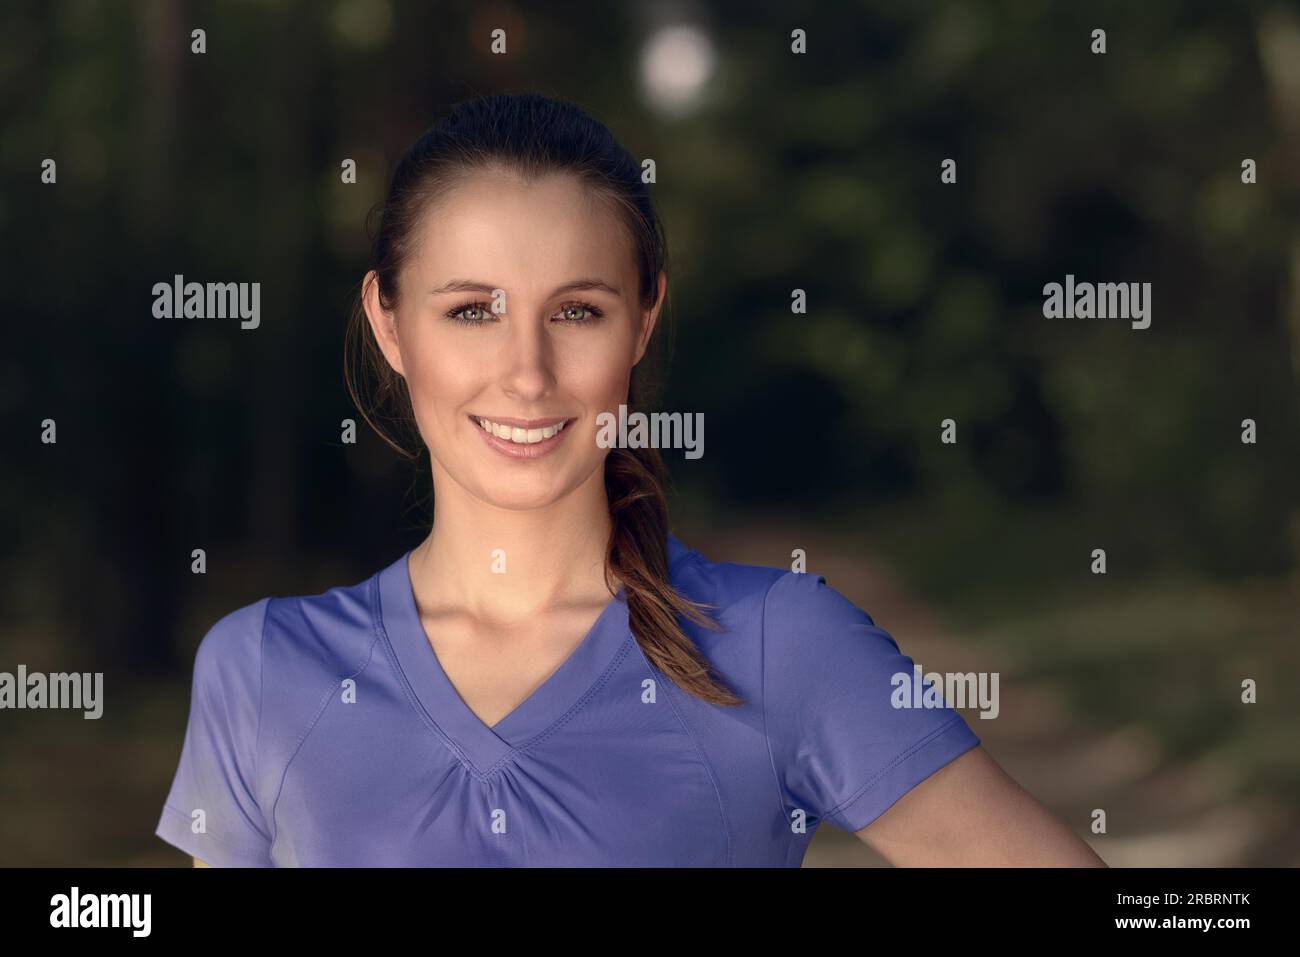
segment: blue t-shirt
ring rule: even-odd
[[[719,631],[683,624],[726,686],[748,700],[740,706],[713,706],[687,694],[649,663],[630,631],[621,588],[570,657],[515,710],[491,728],[470,711],[442,670],[420,622],[407,567],[408,553],[364,582],[311,596],[263,598],[220,619],[205,636],[195,658],[191,706],[180,762],[155,833],[170,844],[214,866],[797,866],[822,820],[852,832],[867,825],[926,777],[981,741],[952,708],[894,707],[894,674],[912,675],[913,665],[888,633],[817,574],[710,560],[669,536],[670,578],[683,595],[713,604]]]

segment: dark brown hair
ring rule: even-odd
[[[639,276],[639,301],[646,310],[656,305],[659,272],[667,266],[666,238],[638,164],[602,124],[569,102],[529,93],[482,96],[457,104],[402,155],[380,212],[381,224],[374,242],[373,263],[383,309],[396,307],[401,270],[413,248],[415,228],[436,201],[465,177],[478,170],[504,168],[530,179],[556,172],[572,175],[615,211],[631,237]],[[679,625],[678,614],[710,629],[720,627],[702,611],[709,606],[688,600],[670,582],[667,548],[668,520],[664,462],[655,448],[614,448],[606,455],[605,482],[612,525],[605,566],[606,583],[613,592],[615,578],[625,587],[630,629],[648,660],[686,692],[710,703],[730,706],[744,701],[710,676],[708,661]],[[355,404],[370,426],[405,458],[415,459],[422,444],[404,379],[388,365],[365,318],[362,289],[352,310],[346,337],[345,379]],[[641,408],[644,375],[634,366],[627,404],[629,412]],[[394,425],[405,436],[390,438],[384,424]]]

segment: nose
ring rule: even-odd
[[[516,305],[516,315],[529,315],[528,321],[510,321],[506,361],[502,384],[503,391],[524,406],[531,405],[548,395],[555,386],[553,347],[547,333],[544,319],[532,318],[533,312],[519,313]]]

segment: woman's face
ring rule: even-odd
[[[445,476],[481,501],[504,509],[532,509],[555,502],[601,470],[608,450],[596,445],[597,416],[626,402],[632,367],[641,359],[659,311],[640,308],[631,240],[613,214],[592,200],[574,177],[558,175],[527,183],[506,172],[479,172],[458,185],[426,216],[404,270],[396,309],[388,314],[379,307],[377,289],[367,278],[364,304],[374,333],[390,365],[406,379],[420,433],[431,453],[436,484]],[[659,305],[666,277],[661,272]]]

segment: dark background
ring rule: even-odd
[[[105,717],[91,723],[76,712],[0,711],[0,865],[179,863],[183,859],[151,834],[180,754],[195,645],[217,617],[266,595],[308,594],[364,579],[422,537],[429,512],[427,463],[406,464],[361,423],[355,446],[340,442],[341,420],[359,417],[343,386],[341,333],[368,258],[367,218],[402,151],[453,101],[482,92],[532,90],[575,100],[609,125],[634,156],[656,159],[655,196],[669,236],[674,344],[660,408],[705,413],[705,457],[669,452],[676,533],[713,559],[786,566],[795,547],[929,667],[960,671],[965,661],[1003,674],[1003,716],[973,723],[989,750],[1114,864],[1300,864],[1300,491],[1300,12],[1284,2],[827,2],[806,13],[778,4],[281,2],[7,2],[0,20],[0,233],[8,330],[0,351],[0,671],[104,671]],[[188,280],[261,283],[262,324],[152,317],[152,285],[179,273]],[[1070,273],[1083,282],[1152,282],[1153,321],[1044,319],[1041,287]],[[808,863],[873,863],[856,841],[820,833]],[[1108,833],[1088,834],[1091,809],[1108,808]],[[939,443],[940,419],[958,421],[958,445]],[[1239,703],[1242,679],[1259,681],[1259,704]],[[1108,575],[1091,575],[1091,550],[1107,549]],[[958,184],[940,183],[940,162],[957,159]],[[490,54],[490,31],[506,29],[508,53]],[[191,549],[207,550],[207,575],[191,574]],[[1240,442],[1242,418],[1258,422],[1258,444]],[[807,30],[808,53],[790,53],[792,29]],[[790,313],[794,288],[808,291],[807,315]],[[190,53],[192,28],[207,30],[207,53]],[[1242,159],[1258,162],[1258,184],[1241,183]],[[57,421],[58,444],[40,443],[43,419]],[[41,183],[43,159],[57,160],[58,184]],[[1108,53],[1091,53],[1092,29],[1106,29]],[[339,182],[344,158],[358,164],[356,185]]]

